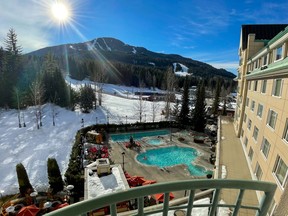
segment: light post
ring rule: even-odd
[[[126,126],[127,124],[127,114],[126,116]]]
[[[107,124],[109,124],[109,116],[107,114]]]
[[[122,159],[123,167],[123,171],[125,171],[124,164],[124,160],[125,152],[122,152]]]
[[[31,193],[30,194],[30,195],[33,199],[33,203],[36,204],[37,203],[36,196],[39,194],[37,193],[39,192],[35,191]]]
[[[82,125],[80,126],[84,127],[84,119],[82,117],[81,122]]]
[[[71,190],[75,189],[74,188],[74,185],[69,185],[66,187],[67,191],[67,199],[69,200],[67,200],[70,205],[70,198],[73,198],[71,197],[70,197],[72,193],[71,194]],[[72,204],[74,201],[75,200],[72,200]]]

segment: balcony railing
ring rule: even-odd
[[[94,210],[109,206],[111,216],[117,215],[117,203],[129,200],[137,199],[138,209],[130,214],[128,215],[140,215],[138,216],[160,213],[165,216],[168,215],[168,210],[173,210],[182,209],[186,211],[186,215],[190,216],[193,208],[209,208],[209,216],[214,216],[218,207],[227,207],[233,211],[232,215],[236,216],[241,208],[244,209],[251,209],[255,211],[257,216],[266,216],[270,205],[273,198],[276,187],[275,183],[257,181],[216,179],[206,179],[202,180],[192,180],[173,182],[161,183],[133,188],[126,191],[122,191],[104,195],[100,197],[79,202],[47,214],[47,216],[60,216],[83,215]],[[260,204],[256,206],[252,205],[242,205],[243,196],[246,190],[260,191],[264,192]],[[164,193],[163,205],[158,209],[144,208],[144,197],[150,195],[159,193]],[[190,191],[186,204],[179,206],[170,206],[169,193],[176,191],[184,191],[186,190]],[[213,196],[210,203],[206,204],[193,204],[195,196],[195,191],[199,189],[213,189]],[[219,204],[220,196],[220,192],[224,189],[235,189],[239,191],[238,196],[234,203],[236,204]]]

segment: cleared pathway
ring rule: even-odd
[[[250,173],[240,140],[236,136],[233,124],[233,119],[228,117],[221,117],[221,136],[220,159],[220,167],[224,165],[226,169],[226,179],[237,179],[250,180],[252,179]],[[221,198],[228,204],[234,204],[238,194],[238,191],[234,190],[224,190],[221,194]],[[252,191],[245,191],[244,198],[242,202],[243,205],[247,204],[251,205],[258,205],[258,198],[257,200],[256,192]],[[239,215],[244,216],[255,215],[255,211],[243,209],[242,208]]]

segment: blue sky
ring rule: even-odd
[[[183,56],[208,63],[218,68],[224,68],[235,73],[238,63],[238,51],[241,24],[259,24],[288,23],[287,11],[288,1],[261,1],[245,0],[241,1],[221,0],[124,0],[58,0],[65,3],[70,9],[72,15],[70,21],[61,25],[53,20],[51,13],[51,6],[56,0],[0,0],[0,47],[10,27],[13,27],[18,35],[19,43],[23,46],[24,53],[45,47],[66,43],[74,43],[87,41],[99,37],[113,37],[121,40],[125,43],[136,46],[142,46],[152,51],[170,54],[179,54]]]

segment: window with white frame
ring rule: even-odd
[[[253,137],[256,142],[257,142],[257,141],[259,130],[256,126],[254,126]]]
[[[277,113],[271,109],[270,108],[268,115],[267,122],[267,126],[268,124],[271,128],[275,129],[276,122],[277,118]]]
[[[255,112],[254,111],[255,107],[255,102],[256,101],[252,100],[251,105],[251,111]]]
[[[248,143],[248,139],[245,135],[244,144],[247,148]]]
[[[286,119],[286,124],[284,129],[283,138],[287,143],[288,141],[288,119]]]
[[[281,159],[279,155],[278,155],[276,160],[274,168],[273,173],[277,179],[278,181],[281,185],[282,186],[284,186],[287,178],[287,170],[288,170],[287,166],[283,160]]]
[[[250,131],[252,123],[252,122],[249,118],[248,120],[247,127]]]
[[[263,173],[261,168],[258,162],[256,164],[255,171],[255,175],[259,181],[260,179],[261,181],[262,175]]]
[[[261,94],[262,92],[263,94],[266,93],[267,80],[262,80],[261,90]]]
[[[254,82],[254,91],[257,91],[258,85],[258,81],[256,79]]]
[[[282,79],[275,79],[274,81],[273,79],[273,84],[272,95],[275,96],[279,97],[281,96],[282,84]]]
[[[275,60],[278,60],[282,58],[283,52],[282,54],[283,49],[281,45],[280,48],[279,46],[276,50]]]
[[[254,69],[257,69],[258,67],[258,63],[257,59],[254,63]]]
[[[252,161],[254,152],[252,148],[250,147],[249,151],[248,156],[250,160],[251,161]]]
[[[265,138],[263,138],[262,144],[260,149],[265,157],[266,159],[268,156],[270,148],[270,144],[268,140]]]
[[[249,107],[249,98],[247,98],[246,101],[246,106]]]
[[[248,89],[251,90],[252,81],[248,81]]]
[[[262,118],[263,109],[263,105],[259,103],[258,105],[257,112],[257,116],[261,118]]]

